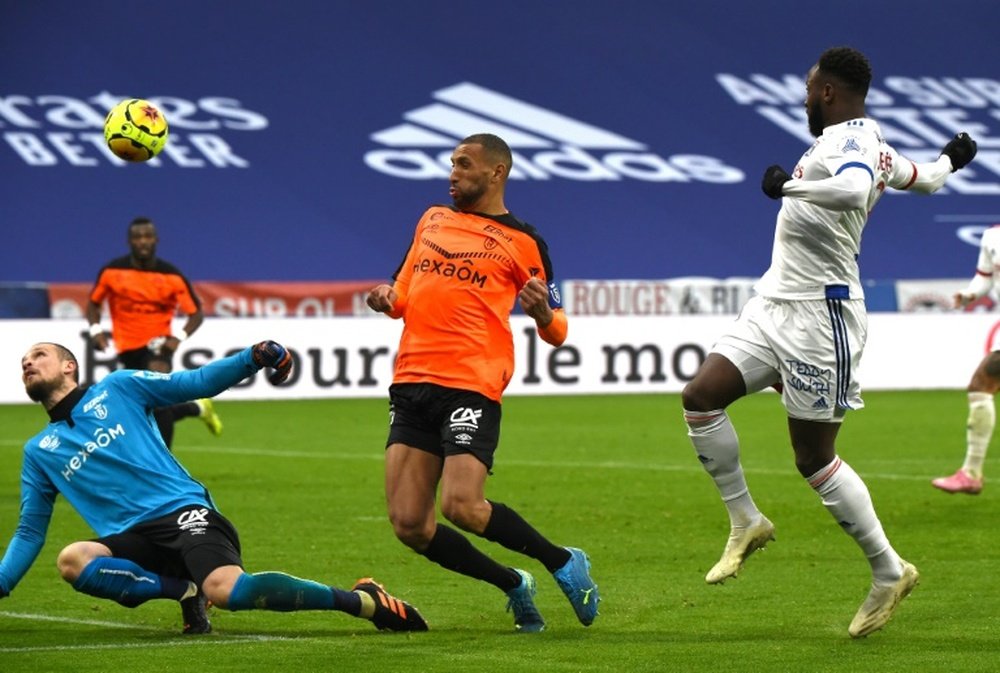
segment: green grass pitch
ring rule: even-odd
[[[850,415],[840,435],[839,453],[865,478],[891,541],[921,572],[921,583],[884,630],[858,642],[850,640],[846,628],[868,589],[869,569],[858,548],[843,534],[794,468],[778,396],[758,395],[738,402],[730,410],[743,444],[743,462],[755,501],[777,526],[777,541],[751,558],[737,580],[710,587],[702,579],[721,551],[729,529],[724,508],[690,448],[676,395],[509,398],[505,403],[502,441],[486,494],[515,508],[554,542],[583,547],[590,555],[603,600],[594,626],[582,628],[552,578],[535,562],[477,538],[473,541],[503,563],[526,568],[539,580],[537,603],[549,626],[541,635],[515,635],[503,596],[495,588],[449,573],[411,552],[395,540],[385,516],[382,483],[382,448],[388,414],[385,400],[217,402],[226,430],[216,439],[194,418],[178,425],[174,451],[239,528],[248,570],[279,570],[344,587],[369,573],[422,610],[432,631],[415,635],[376,632],[368,623],[337,613],[212,612],[214,635],[182,638],[177,604],[158,600],[131,610],[77,593],[57,577],[54,558],[63,545],[92,535],[81,519],[60,500],[42,555],[11,597],[0,601],[0,672],[185,671],[747,671],[996,671],[1000,665],[1000,550],[995,537],[1000,513],[1000,484],[975,497],[950,496],[931,489],[929,479],[956,469],[964,452],[965,395],[960,391],[867,393],[867,409]],[[20,447],[46,420],[38,405],[0,406],[0,544],[6,544],[18,518]],[[986,474],[1000,473],[992,456]]]

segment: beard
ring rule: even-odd
[[[486,189],[486,185],[478,185],[465,192],[457,192],[453,197],[453,204],[460,210],[467,210],[477,203],[485,193]]]
[[[816,101],[807,111],[808,126],[811,134],[815,137],[821,136],[826,125],[823,116],[820,101]]]
[[[26,393],[31,400],[35,402],[42,402],[47,399],[58,389],[61,384],[61,380],[51,379],[53,380],[36,380],[25,385],[25,389]]]

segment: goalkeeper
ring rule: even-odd
[[[186,634],[211,632],[204,601],[233,611],[255,609],[280,611],[337,610],[372,621],[377,628],[399,631],[427,630],[426,623],[413,607],[389,595],[371,578],[362,579],[349,591],[277,572],[247,573],[242,566],[240,538],[232,524],[219,512],[205,487],[193,478],[165,448],[162,439],[149,420],[152,408],[218,394],[265,367],[274,368],[269,380],[276,384],[288,379],[293,359],[282,345],[268,340],[197,369],[169,374],[142,370],[118,370],[91,387],[80,387],[78,361],[68,349],[53,343],[35,343],[21,360],[22,378],[28,397],[46,407],[51,422],[25,444],[22,478],[21,508],[18,526],[0,564],[0,598],[9,595],[42,550],[56,495],[61,493],[98,535],[97,539],[73,542],[59,552],[57,564],[60,575],[78,591],[132,608],[154,598],[180,601]]]

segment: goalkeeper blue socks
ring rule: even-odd
[[[228,609],[232,611],[255,609],[261,609],[277,611],[324,610],[337,609],[357,615],[360,611],[360,598],[352,592],[336,592],[343,595],[335,595],[335,591],[328,586],[309,580],[301,579],[281,572],[262,572],[253,574],[243,573],[236,582],[229,597]],[[356,611],[352,611],[352,600],[348,593],[352,594],[356,602]]]
[[[358,617],[361,611],[361,598],[357,593],[338,589],[278,572],[263,572],[254,574],[243,573],[236,582],[228,600],[230,610],[264,609],[278,611],[317,610],[339,610]],[[72,585],[79,592],[98,597],[113,600],[126,607],[135,607],[151,599],[164,598],[179,600],[194,592],[194,585],[191,581],[157,575],[126,559],[111,557],[98,557],[91,561]]]
[[[97,557],[88,563],[78,578],[72,585],[75,590],[93,596],[113,600],[126,607],[135,607],[151,599],[160,598],[167,598],[178,600],[185,595],[192,584],[186,580],[161,576],[146,570],[133,562],[126,559],[111,557]]]

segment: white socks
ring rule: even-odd
[[[831,463],[806,479],[810,485],[821,497],[823,504],[840,525],[859,545],[871,564],[874,581],[880,583],[893,583],[901,578],[902,561],[890,544],[874,509],[868,489],[862,480],[850,466],[835,456]],[[698,412],[685,410],[685,420],[688,426],[688,434],[703,466],[715,483],[729,514],[732,526],[738,528],[750,525],[762,516],[751,498],[740,462],[738,437],[725,410]]]
[[[875,511],[866,485],[853,469],[836,455],[831,463],[806,479],[808,483],[821,496],[823,504],[840,525],[859,545],[871,564],[874,580],[879,583],[891,583],[901,578],[901,559],[890,544]]]
[[[732,423],[724,410],[701,412],[684,410],[685,418],[688,428],[688,434],[703,466],[715,483],[726,506],[732,527],[744,527],[756,521],[761,515],[750,496],[739,458],[739,441]]]
[[[969,408],[967,427],[967,449],[962,470],[974,478],[981,478],[986,454],[995,426],[995,410],[993,394],[978,392],[968,392]]]

